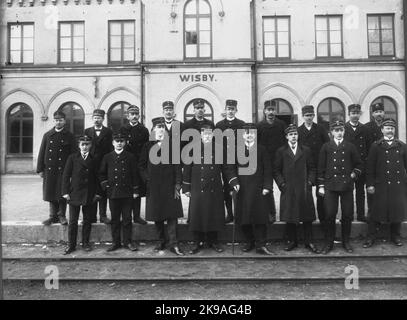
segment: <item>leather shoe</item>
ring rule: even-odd
[[[177,246],[174,246],[170,248],[170,251],[178,256],[183,256],[185,255],[183,251]]]
[[[199,252],[203,247],[203,243],[201,242],[197,242],[199,243],[196,243],[192,249],[191,249],[189,253],[191,254],[195,254]]]
[[[374,244],[374,240],[372,239],[368,239],[364,242],[363,247],[364,248],[369,248],[373,246]]]
[[[68,223],[68,222],[66,218],[67,217],[60,215],[62,216],[58,216],[59,221],[61,225],[67,225]]]
[[[225,220],[225,224],[228,224],[233,222],[234,218],[232,215],[228,215]]]
[[[396,237],[391,240],[392,241],[394,245],[399,246],[403,246],[403,244],[400,238],[398,237]]]
[[[322,254],[326,255],[327,254],[331,251],[333,250],[333,244],[329,244],[325,245],[325,246],[322,251]]]
[[[138,251],[138,247],[134,244],[132,243],[130,243],[124,246],[124,247],[129,250],[132,251]]]
[[[215,243],[214,243],[209,246],[209,247],[213,249],[215,251],[219,253],[223,252],[224,250],[219,244]]]
[[[298,247],[298,243],[296,242],[292,242],[290,241],[287,246],[284,250],[287,251],[291,251],[296,248]]]
[[[164,242],[160,242],[154,249],[154,251],[160,251],[164,250],[166,246]]]
[[[305,247],[307,249],[312,253],[319,254],[322,252],[312,243],[308,243],[310,244],[306,244]]]
[[[110,252],[115,251],[121,248],[121,245],[117,244],[115,244],[111,246],[107,249],[107,252]]]
[[[133,220],[134,223],[137,223],[142,225],[146,225],[147,223],[145,220],[138,216],[139,217],[134,217]]]
[[[85,243],[84,245],[83,243],[82,249],[83,247],[84,251],[88,252],[92,250],[92,248],[90,244],[89,243]]]
[[[346,252],[351,253],[353,253],[353,248],[350,243],[351,242],[345,241],[347,242],[343,242],[342,245]]]
[[[253,242],[248,242],[250,243],[247,243],[243,246],[242,251],[245,252],[249,252],[253,250],[255,246]]]
[[[51,217],[47,219],[42,222],[43,225],[48,226],[54,223],[58,223],[59,221],[57,217]]]
[[[102,223],[107,224],[105,225],[111,224],[111,220],[106,216],[102,216],[101,218],[100,216],[100,223]]]
[[[367,222],[367,218],[364,216],[357,216],[357,221],[363,222]]]
[[[256,248],[256,253],[264,255],[273,255],[273,253],[264,246]]]
[[[64,252],[64,255],[67,255],[77,250],[75,249],[77,248],[71,247],[67,247]]]

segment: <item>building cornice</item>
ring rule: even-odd
[[[97,5],[106,4],[135,4],[136,2],[142,0],[5,0],[8,7],[16,6],[17,7],[31,7],[36,6],[55,5],[53,6],[62,5],[86,5],[99,4]]]
[[[134,64],[130,65],[92,65],[70,66],[42,65],[20,66],[9,66],[1,67],[0,70],[1,73],[19,73],[54,72],[84,72],[113,71],[140,71],[142,67],[138,64]]]

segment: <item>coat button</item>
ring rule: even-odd
[[[52,152],[52,149],[50,149],[49,152]]]
[[[118,186],[117,182],[116,185],[117,186]]]
[[[337,176],[338,175],[334,175],[335,179]]]
[[[398,160],[395,162],[399,163],[401,161]]]
[[[336,168],[338,167],[334,167],[334,170],[338,169]]]
[[[398,184],[400,184],[400,181],[397,181]]]
[[[53,141],[50,141],[50,143],[53,143]]]
[[[204,169],[203,165],[201,168],[202,169]]]
[[[388,180],[388,184],[391,184],[390,180],[389,182]]]
[[[336,162],[336,159],[334,159],[334,162]]]
[[[51,158],[48,159],[51,160]]]
[[[388,160],[385,162],[390,163],[390,161]]]

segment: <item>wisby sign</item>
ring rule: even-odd
[[[179,75],[181,82],[213,82],[214,80],[214,74],[181,74]]]

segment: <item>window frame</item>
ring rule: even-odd
[[[86,36],[85,27],[85,21],[81,21],[77,20],[79,21],[58,21],[58,64],[70,64],[81,65],[85,64],[85,45],[86,41],[85,36]],[[61,24],[70,24],[71,32],[70,39],[71,37],[71,45],[70,49],[71,53],[71,61],[69,62],[65,62],[61,61]],[[82,24],[83,26],[83,35],[82,33],[83,41],[83,61],[79,62],[73,61],[74,55],[74,42],[73,29],[75,24]]]
[[[372,101],[369,107],[369,115],[371,120],[373,120],[371,108],[374,103],[377,103],[377,100],[380,99],[380,101],[385,107],[384,99],[388,99],[394,105],[395,109],[395,120],[398,125],[399,118],[398,113],[398,105],[394,99],[389,96],[385,95],[381,95],[372,100]],[[387,114],[385,110],[385,117],[387,118],[386,116],[388,113]]]
[[[367,42],[368,58],[374,59],[375,58],[384,58],[382,57],[392,58],[396,56],[395,35],[395,14],[393,13],[387,13],[379,14],[381,13],[375,14],[377,13],[373,14],[367,14],[366,17],[366,22]],[[391,17],[392,19],[392,34],[393,54],[391,55],[383,55],[382,29],[382,26],[381,21],[382,17]],[[372,55],[370,54],[369,39],[369,17],[378,17],[379,21],[379,41],[380,55]]]
[[[83,113],[83,118],[81,119],[83,122],[83,129],[81,133],[76,134],[73,129],[74,129],[74,120],[80,120],[77,118],[70,118],[69,121],[70,119],[69,128],[67,124],[64,126],[74,135],[77,140],[81,134],[82,135],[85,128],[85,120],[86,116],[84,108],[78,103],[74,101],[67,101],[63,103],[62,103],[58,109],[58,111],[61,111],[65,113],[66,117],[66,119],[70,116],[63,111],[64,107],[71,104],[76,105],[80,107]]]
[[[34,138],[34,113],[32,108],[27,104],[22,102],[18,102],[11,105],[8,109],[6,115],[7,126],[6,149],[6,156],[28,157],[33,156]],[[31,110],[32,117],[28,118],[22,117],[23,116],[18,117],[19,127],[19,137],[18,135],[19,143],[19,152],[15,153],[10,152],[10,142],[12,137],[11,134],[11,126],[10,115],[12,110],[18,106],[22,106],[27,107]],[[31,120],[33,129],[31,138],[32,140],[32,147],[31,145],[33,151],[29,153],[22,152],[23,146],[23,138],[28,136],[23,136],[23,129],[22,122],[25,120]]]
[[[321,104],[327,100],[329,100],[329,109],[328,116],[329,114],[328,128],[327,128],[329,133],[329,125],[332,121],[332,100],[335,100],[341,105],[342,109],[343,120],[345,123],[346,119],[346,110],[345,105],[339,98],[333,97],[329,97],[322,99],[319,103],[317,107],[317,114],[316,112],[317,119],[317,123],[320,124],[324,125],[324,124],[319,122],[319,115],[322,113],[318,110],[320,110]],[[325,112],[323,112],[323,114],[328,114]]]
[[[280,16],[274,15],[276,16],[263,16],[262,19],[262,27],[263,59],[266,60],[277,61],[275,60],[287,61],[292,59],[291,37],[291,16],[287,15],[278,15]],[[288,57],[279,57],[278,54],[278,29],[277,27],[278,23],[278,19],[288,19],[288,50],[289,54]],[[266,57],[265,50],[265,36],[264,23],[265,19],[274,19],[275,29],[275,34],[274,38],[275,42],[275,51],[276,55],[273,59],[273,57]]]
[[[7,55],[7,63],[10,65],[24,66],[25,65],[34,65],[35,57],[35,23],[33,22],[8,22],[7,25],[7,48],[8,46]],[[23,60],[24,54],[23,27],[22,29],[22,33],[20,39],[20,62],[19,63],[11,62],[11,26],[18,26],[32,25],[33,27],[33,50],[32,48],[33,56],[33,61],[31,62],[24,62]]]
[[[315,15],[314,18],[315,43],[315,58],[319,60],[328,59],[343,59],[344,57],[343,33],[343,15],[338,14],[335,14],[331,15]],[[329,19],[331,18],[340,18],[340,24],[341,28],[340,32],[341,36],[341,55],[333,56],[331,54],[331,49],[330,32]],[[327,21],[327,43],[328,55],[326,56],[318,56],[318,52],[317,47],[318,47],[317,36],[317,18],[325,18]]]
[[[209,60],[213,59],[213,25],[212,12],[212,8],[208,0],[197,0],[197,9],[195,14],[186,14],[186,9],[188,5],[191,1],[196,1],[194,0],[189,0],[184,4],[183,17],[183,55],[184,60]],[[187,44],[186,43],[186,18],[192,18],[196,19],[197,45],[197,57],[187,57],[186,48]],[[209,18],[210,22],[210,53],[209,57],[200,57],[200,36],[199,19],[201,18]],[[199,14],[199,1],[204,1],[209,6],[210,12],[209,14]]]
[[[114,108],[119,105],[121,105],[122,111],[122,116],[121,127],[127,124],[128,123],[127,116],[127,111],[126,107],[127,105],[127,109],[131,104],[131,103],[122,100],[114,103],[109,107],[107,114],[107,127],[111,129],[114,133],[117,133],[119,131],[114,130],[111,124],[111,113]],[[140,123],[141,121],[141,116],[140,118]]]
[[[125,19],[123,20],[108,20],[108,64],[135,64],[136,62],[136,20],[134,19]],[[133,23],[134,31],[133,35],[134,37],[134,43],[133,52],[134,50],[133,58],[132,60],[128,60],[124,61],[123,59],[124,53],[124,45],[123,47],[124,41],[124,24],[127,22],[131,22]],[[111,58],[111,23],[120,23],[121,27],[121,32],[120,39],[121,37],[120,52],[121,57],[120,61],[112,61]]]

